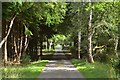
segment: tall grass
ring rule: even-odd
[[[37,78],[40,74],[44,68],[46,64],[48,61],[49,60],[41,60],[39,61],[33,62],[29,64],[23,65],[11,65],[4,67],[1,68],[2,74],[2,78]]]
[[[114,78],[115,73],[111,66],[111,65],[103,63],[97,62],[93,63],[89,63],[82,60],[74,59],[71,61],[74,66],[86,77],[84,78]]]

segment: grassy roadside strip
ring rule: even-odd
[[[82,73],[84,77],[89,79],[92,78],[97,78],[95,79],[100,78],[113,78],[114,74],[114,72],[110,66],[111,65],[100,63],[101,62],[90,63],[84,62],[86,61],[76,59],[72,59],[71,61],[74,66]]]
[[[29,64],[23,65],[15,65],[7,66],[2,68],[2,77],[5,78],[31,78],[31,80],[35,80],[40,74],[44,68],[46,64],[47,62],[48,64],[48,60],[38,60],[40,61],[33,62]]]

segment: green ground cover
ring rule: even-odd
[[[55,50],[51,49],[53,50],[49,50],[43,49],[42,51],[43,55],[53,55],[55,52]],[[38,51],[39,51],[39,50],[38,49]]]
[[[36,79],[40,74],[44,68],[46,64],[48,61],[49,60],[38,60],[40,61],[33,62],[29,64],[24,65],[26,64],[18,65],[10,65],[2,68],[2,77],[5,78],[30,78],[28,79],[32,78],[30,79],[33,80],[33,78]]]
[[[103,63],[97,62],[93,63],[89,63],[82,60],[74,59],[71,60],[71,61],[74,66],[82,73],[85,78],[90,78],[88,79],[93,78],[97,78],[95,79],[100,78],[113,78],[114,76],[114,71],[110,65]]]

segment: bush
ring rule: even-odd
[[[30,55],[25,54],[25,55],[22,56],[22,63],[25,64],[30,62],[31,60]]]
[[[114,59],[111,60],[112,64],[113,67],[116,73],[116,78],[120,78],[120,59],[118,58]]]
[[[101,62],[105,62],[110,63],[111,61],[110,62],[111,58],[114,58],[115,57],[115,53],[113,48],[109,47],[105,47],[103,48],[97,49],[95,53],[98,55],[95,55],[94,59],[100,61]]]

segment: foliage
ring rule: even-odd
[[[25,26],[25,33],[28,37],[29,36],[33,35],[31,31]]]
[[[14,31],[16,27],[23,28],[21,27],[25,26],[25,32],[22,28],[23,32],[22,36],[26,35],[31,36],[31,42],[29,46],[31,53],[34,53],[36,45],[47,39],[56,43],[56,44],[59,43],[64,44],[68,42],[73,42],[77,45],[77,33],[80,31],[82,33],[81,38],[81,53],[86,54],[89,49],[85,49],[88,48],[88,40],[89,34],[92,35],[92,44],[91,42],[93,52],[92,55],[93,55],[95,60],[97,60],[101,62],[109,63],[112,61],[114,68],[118,74],[118,70],[119,60],[116,60],[115,57],[117,53],[118,47],[117,49],[117,44],[120,45],[119,43],[120,41],[117,42],[117,40],[120,36],[120,19],[120,14],[119,16],[120,8],[120,2],[113,2],[109,3],[103,2],[96,2],[92,3],[86,2],[70,3],[60,2],[45,2],[39,3],[31,2],[27,3],[19,1],[20,2],[17,2],[3,3],[3,19],[5,22],[4,26],[9,25],[10,19],[15,15],[18,17],[15,19],[14,26],[15,24],[13,32]],[[77,52],[75,44],[71,49],[72,54],[75,54],[77,57]],[[99,70],[99,65],[97,68],[96,66],[97,64],[102,66],[106,68],[109,68],[98,63],[92,64],[88,64],[88,63],[85,65],[94,65],[92,66]],[[91,29],[88,28],[89,24],[89,21],[90,11],[92,11]],[[11,32],[11,36],[8,41],[14,39],[11,37],[16,34],[12,33]],[[14,47],[14,43],[9,43],[12,45],[8,47]],[[17,42],[24,43],[26,41],[20,42],[18,39]],[[60,33],[60,35],[54,35],[58,33]],[[14,50],[10,52],[14,53]],[[29,59],[29,57],[26,57],[26,59]],[[100,68],[101,70],[100,72],[104,69]],[[105,77],[108,75],[104,76],[103,75],[101,76]],[[17,37],[22,35],[15,35],[18,36]],[[29,60],[24,60],[28,62]],[[19,24],[16,22],[20,22]],[[9,55],[11,58],[10,54],[9,52]],[[96,72],[96,69],[95,71],[92,72]],[[102,74],[97,73],[100,75]],[[33,52],[31,51],[34,50]]]
[[[30,55],[26,54],[25,53],[22,57],[22,59],[21,59],[23,64],[26,64],[30,62],[31,60]]]
[[[51,26],[53,26],[62,22],[66,13],[66,9],[67,11],[66,4],[68,3],[54,2],[49,2],[51,3],[45,2],[40,3],[42,2],[37,3],[33,2],[22,2],[22,0],[21,0],[17,2],[11,2],[3,3],[3,13],[4,31],[2,32],[7,32],[4,30],[7,30],[6,26],[8,26],[11,19],[15,14],[16,16],[16,18],[14,22],[13,23],[12,32],[9,34],[11,35],[15,38],[18,39],[12,43],[8,42],[13,45],[10,46],[13,47],[14,47],[15,42],[19,44],[18,47],[20,47],[20,43],[22,48],[18,48],[20,49],[25,48],[25,50],[22,50],[18,51],[18,49],[14,48],[13,48],[11,52],[16,52],[16,54],[20,54],[19,53],[23,55],[23,52],[25,52],[28,44],[30,40],[35,40],[37,41],[33,43],[36,44],[36,45],[29,45],[33,47],[35,46],[39,43],[40,43],[45,40],[47,39],[45,38],[50,38],[55,32],[52,28]],[[10,40],[13,37],[9,37]],[[10,52],[7,53],[10,55],[11,58]],[[50,33],[46,33],[46,31],[48,32]],[[14,33],[19,32],[16,34]],[[25,44],[25,46],[22,45]],[[18,30],[20,31],[15,31]],[[14,53],[13,55],[15,55]],[[19,57],[21,57],[20,55]],[[15,49],[17,50],[14,50]]]
[[[47,21],[46,22],[49,26],[54,24],[58,24],[62,22],[62,18],[63,20],[66,12],[66,3],[61,3],[63,2],[55,3],[57,2],[53,3],[47,3],[45,6],[48,10],[44,13],[48,16],[45,17],[47,17]],[[53,14],[48,14],[48,13],[52,13]],[[49,8],[50,9],[48,9],[48,8]]]
[[[66,36],[57,34],[58,35],[55,35],[51,38],[52,42],[53,40],[55,44],[64,44],[64,40],[66,39]]]
[[[113,67],[116,73],[116,78],[118,78],[119,80],[120,76],[120,59],[116,58],[113,58],[111,61]]]

